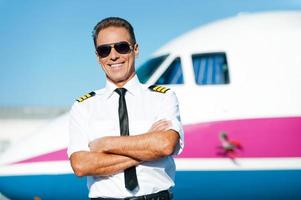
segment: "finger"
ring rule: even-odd
[[[161,131],[166,130],[171,126],[171,122],[168,120],[162,119],[157,121],[152,125],[152,126],[149,131]]]
[[[159,125],[165,121],[166,120],[158,120],[160,121],[156,121],[153,125],[155,127]]]
[[[163,119],[161,120],[160,120],[154,123],[155,127],[156,126],[163,124],[165,124],[169,121],[164,119]]]
[[[165,121],[163,122],[162,122],[156,125],[157,126],[152,129],[156,131],[161,131],[168,130],[170,127],[171,123],[167,122],[169,121]]]
[[[158,120],[160,121],[157,121],[153,124],[152,125],[150,129],[150,131],[152,131],[156,130],[156,129],[160,124],[163,120]]]
[[[160,125],[155,129],[160,130],[166,130],[170,127],[168,123],[165,123]]]

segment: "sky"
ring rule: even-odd
[[[55,107],[70,107],[76,98],[89,92],[103,87],[105,83],[104,75],[95,57],[93,42],[91,35],[93,27],[102,19],[111,16],[117,16],[127,19],[134,27],[136,38],[140,48],[139,56],[135,63],[137,67],[147,60],[156,50],[174,38],[192,29],[220,19],[235,16],[240,13],[285,10],[301,10],[301,0],[163,0],[50,0],[0,0],[0,107],[38,106]]]

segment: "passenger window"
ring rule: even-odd
[[[137,71],[137,75],[141,83],[146,83],[149,79],[159,67],[165,60],[168,56],[169,55],[163,55],[161,56],[155,57],[147,61],[139,67]]]
[[[167,69],[161,76],[157,81],[156,84],[162,85],[167,84],[183,84],[183,76],[181,64],[181,61],[179,57],[177,57],[170,65]]]
[[[196,54],[192,55],[193,67],[195,75],[195,80],[197,84],[202,85],[223,84],[228,84],[230,83],[228,66],[227,61],[226,54],[223,52],[220,52],[216,53],[212,53]]]

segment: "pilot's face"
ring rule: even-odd
[[[102,67],[105,73],[107,78],[112,82],[119,87],[121,87],[135,75],[135,65],[134,67],[135,58],[138,54],[138,46],[136,43],[135,45],[131,44],[131,38],[129,33],[126,28],[120,27],[109,27],[100,31],[97,38],[96,43],[97,41],[97,46],[108,44],[112,44],[110,53],[105,57],[97,54],[98,60]],[[131,50],[126,53],[119,53],[116,49],[112,47],[114,43],[118,43],[120,42],[126,42],[131,45]]]

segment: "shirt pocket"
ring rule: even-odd
[[[89,134],[88,132],[89,137],[89,141],[92,141],[98,138],[104,137],[107,136],[118,136],[120,131],[116,130],[116,124],[113,123],[115,122],[108,120],[94,120],[90,122],[88,126],[89,126]]]

